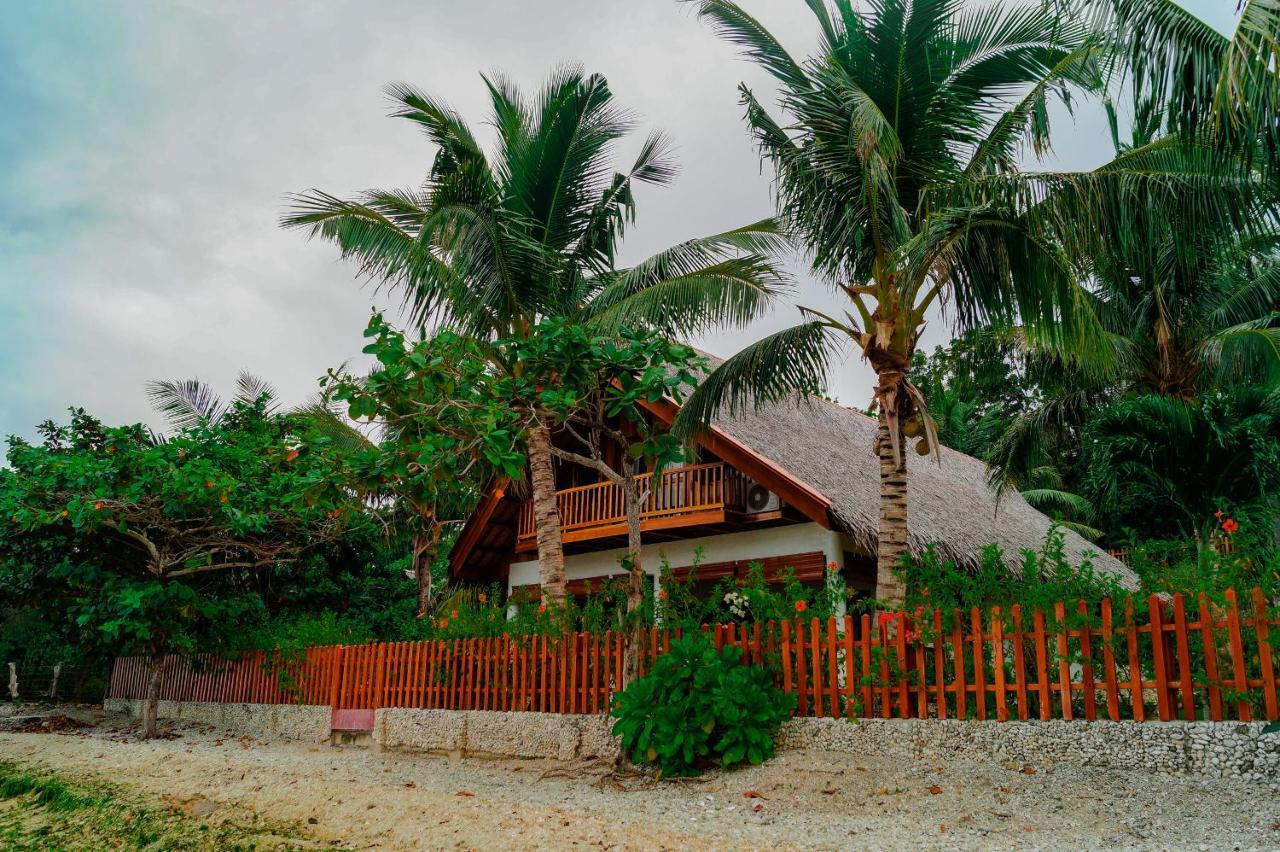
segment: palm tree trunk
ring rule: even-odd
[[[901,424],[894,416],[892,425],[883,405],[880,409],[876,448],[880,464],[880,510],[878,534],[876,596],[885,611],[898,611],[905,603],[905,587],[897,572],[901,569],[902,558],[907,551],[908,521],[908,476]],[[897,445],[900,451],[895,454],[894,443],[891,439],[891,427],[899,430]]]
[[[164,654],[158,651],[152,653],[149,663],[148,685],[141,716],[143,729],[142,733],[143,739],[152,739],[158,734],[158,703],[163,678]]]
[[[565,565],[552,459],[550,429],[545,425],[538,425],[531,430],[528,440],[534,518],[540,567],[539,572],[543,602],[562,602],[565,596]]]
[[[623,483],[625,507],[627,520],[629,576],[627,595],[627,637],[623,665],[623,685],[629,684],[639,677],[639,654],[642,626],[640,612],[644,597],[644,584],[647,578],[641,562],[641,504],[636,477],[628,466]]]

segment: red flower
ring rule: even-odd
[[[1223,513],[1220,509],[1214,513],[1215,518],[1219,520],[1223,519]]]
[[[100,510],[104,507],[104,503],[101,501],[97,501],[94,505],[95,510]]]
[[[483,592],[478,594],[478,599],[481,604],[487,602],[487,595]]]
[[[1228,517],[1222,524],[1223,531],[1230,535],[1231,535],[1238,531],[1239,527],[1238,523]]]
[[[807,602],[803,600],[797,600],[794,605],[797,613],[804,613],[807,609]]]
[[[538,613],[545,613],[547,608],[545,604],[540,604],[537,610]]]
[[[441,619],[439,622],[439,627],[442,629],[448,627],[448,619]]]
[[[296,449],[291,449],[288,453],[285,458],[286,462],[291,462],[297,458],[300,452]]]
[[[832,572],[837,572],[838,568],[836,561],[833,560],[828,563],[828,570]]]
[[[460,616],[458,616],[458,612],[456,609],[451,611],[451,617],[455,619],[456,619]]]
[[[658,598],[665,601],[668,597],[668,593],[665,589],[658,591]]]

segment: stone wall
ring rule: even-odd
[[[804,748],[940,762],[955,760],[1029,765],[1040,768],[1057,764],[1233,778],[1271,782],[1280,781],[1280,734],[1262,735],[1263,723],[1218,722],[990,721],[871,719],[855,721],[805,718],[787,721],[778,735],[779,750]],[[616,756],[618,749],[609,717],[522,712],[464,711],[387,708],[376,711],[373,741],[380,748],[569,760]],[[330,740],[330,707],[161,701],[160,717],[198,722],[237,732],[313,742]],[[138,700],[108,699],[106,709],[138,716],[142,705]]]
[[[524,712],[460,711],[412,709],[379,709],[376,714],[374,741],[383,748],[525,757],[540,757],[567,760],[616,756],[619,747],[610,730],[611,720],[605,716],[576,715]]]
[[[330,738],[330,707],[326,705],[290,705],[160,701],[158,707],[159,718],[202,723],[231,731],[262,737],[273,737],[310,742],[328,742]],[[104,704],[105,710],[140,717],[143,701],[134,699],[107,699]]]
[[[1044,721],[981,722],[952,720],[870,719],[856,721],[825,719],[794,719],[784,724],[778,738],[779,748],[809,748],[861,754],[898,756],[905,760],[947,761],[952,760],[1025,764],[1040,767],[1056,764],[1236,778],[1260,781],[1280,781],[1280,734],[1261,735],[1265,723],[1218,722]]]

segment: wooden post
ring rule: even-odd
[[[1054,607],[1055,619],[1057,623],[1056,634],[1056,640],[1058,663],[1058,674],[1061,703],[1062,718],[1069,721],[1073,719],[1072,693],[1070,671],[1068,660],[1069,653],[1068,628],[1065,621],[1065,606],[1063,602],[1057,602]]]
[[[870,614],[864,613],[861,617],[861,655],[862,663],[861,672],[862,688],[863,716],[869,718],[874,716],[874,694],[872,690],[872,655],[871,651],[872,635],[872,622]]]
[[[1044,616],[1042,610],[1036,609],[1033,614],[1033,638],[1037,659],[1037,667],[1040,713],[1041,720],[1048,720],[1052,718],[1052,694],[1048,671],[1048,652]]]
[[[830,705],[830,715],[836,718],[841,717],[838,663],[838,656],[836,646],[836,638],[837,634],[835,617],[831,615],[828,619],[826,627],[827,639],[826,650],[828,661],[828,687],[827,691]]]
[[[850,717],[854,716],[851,698],[855,695],[855,666],[854,623],[851,616],[845,615],[843,619],[843,632],[841,638],[845,659],[844,663],[845,673],[845,690],[843,696],[844,706],[840,709]]]
[[[896,618],[897,625],[894,637],[894,645],[897,662],[898,676],[897,681],[899,718],[909,718],[908,660],[906,653],[906,636],[907,626],[905,613],[899,612]]]
[[[1008,717],[1007,698],[1006,693],[1003,626],[999,607],[993,607],[991,614],[991,637],[995,696],[997,717],[998,721],[1007,721]]]
[[[1101,603],[1101,611],[1104,669],[1104,678],[1106,687],[1108,714],[1111,720],[1116,721],[1120,719],[1118,696],[1118,689],[1113,646],[1114,640],[1112,603],[1110,599],[1104,599]]]
[[[1253,618],[1258,647],[1264,704],[1267,720],[1276,721],[1280,716],[1277,699],[1277,687],[1271,647],[1269,641],[1269,630],[1267,620],[1267,601],[1261,589],[1256,587],[1252,591]]]
[[[1193,677],[1189,647],[1189,641],[1184,596],[1180,593],[1174,596],[1174,637],[1177,654],[1183,716],[1186,721],[1195,721],[1197,716]]]
[[[956,703],[956,717],[962,720],[967,718],[967,698],[965,664],[964,644],[962,636],[962,619],[960,609],[954,609],[953,614],[952,644],[955,679]]]
[[[971,641],[973,650],[975,701],[978,720],[983,720],[987,719],[985,702],[986,694],[986,687],[985,656],[983,650],[982,618],[979,609],[973,606],[970,611],[972,632]]]
[[[1205,593],[1199,593],[1198,598],[1199,624],[1205,664],[1205,671],[1208,682],[1209,718],[1214,721],[1223,721],[1222,696],[1219,679],[1218,660],[1215,630],[1215,622]]]
[[[1131,676],[1130,683],[1130,692],[1132,712],[1134,720],[1141,721],[1145,719],[1145,706],[1144,689],[1138,645],[1138,627],[1136,622],[1132,598],[1127,598],[1125,610],[1127,651]]]
[[[1169,692],[1168,671],[1163,614],[1163,603],[1157,595],[1151,595],[1148,599],[1150,615],[1150,626],[1153,651],[1153,665],[1155,672],[1158,714],[1161,721],[1170,721],[1173,717]]]
[[[1078,600],[1077,605],[1077,612],[1082,616],[1083,621],[1080,633],[1080,645],[1083,662],[1082,669],[1082,682],[1085,716],[1087,720],[1092,721],[1096,719],[1096,686],[1094,678],[1092,658],[1092,640],[1088,606],[1084,600]]]
[[[1234,679],[1234,688],[1240,696],[1237,702],[1238,718],[1242,721],[1249,721],[1253,718],[1247,694],[1248,689],[1247,670],[1244,652],[1238,601],[1234,590],[1225,591],[1228,609],[1227,615],[1230,653],[1232,659]]]
[[[934,672],[937,719],[947,719],[947,706],[945,676],[945,656],[941,614],[939,610],[934,609],[932,613],[933,617],[934,651]]]
[[[799,702],[798,707],[800,716],[808,716],[807,662],[805,654],[805,632],[802,621],[796,620],[794,627],[795,649],[796,661],[795,665],[796,675],[796,688]]]
[[[1027,671],[1024,644],[1024,629],[1020,604],[1014,604],[1011,611],[1014,629],[1013,638],[1013,645],[1016,679],[1016,690],[1018,709],[1018,718],[1025,721],[1029,715],[1027,687]]]

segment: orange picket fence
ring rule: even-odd
[[[702,629],[720,647],[740,648],[744,662],[771,667],[779,687],[797,696],[797,716],[1011,719],[1280,719],[1277,703],[1277,653],[1270,636],[1280,625],[1263,593],[1255,588],[1243,608],[1232,590],[1223,601],[1148,598],[1141,613],[1131,599],[1114,611],[1111,602],[1058,604],[1052,610],[928,611],[877,619],[869,616],[707,626]],[[614,631],[556,636],[510,636],[318,647],[297,654],[257,652],[232,660],[172,657],[165,661],[162,700],[332,705],[336,708],[400,707],[576,713],[606,713],[623,668],[624,636]],[[148,660],[142,656],[117,659],[108,696],[139,699],[146,695]],[[667,650],[681,631],[653,628],[644,631],[640,653],[643,670]]]

